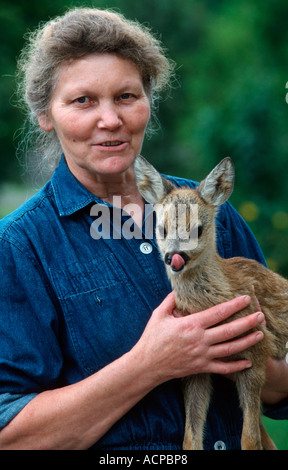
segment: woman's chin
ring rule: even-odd
[[[116,155],[111,155],[110,157],[106,157],[104,161],[103,161],[97,165],[98,169],[98,174],[107,175],[114,175],[121,174],[128,170],[134,162],[135,158],[136,157]]]

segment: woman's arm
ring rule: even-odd
[[[145,368],[140,359],[136,362],[132,354],[128,353],[93,375],[78,383],[54,390],[42,392],[29,402],[0,433],[0,449],[17,450],[25,449],[42,450],[67,449],[76,450],[86,449],[90,447],[108,431],[113,424],[117,421],[147,393],[151,390],[152,385],[145,377]]]
[[[54,390],[42,392],[30,401],[0,432],[0,449],[87,449],[103,436],[110,428],[152,389],[168,380],[200,372],[232,373],[251,366],[249,361],[226,362],[219,359],[241,351],[261,340],[263,336],[261,332],[254,332],[240,339],[230,340],[248,331],[263,321],[263,315],[259,313],[248,316],[220,326],[213,326],[246,306],[250,299],[246,297],[240,297],[202,312],[180,318],[174,315],[175,303],[174,293],[171,293],[153,313],[141,338],[132,350],[98,372],[78,383]]]

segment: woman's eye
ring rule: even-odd
[[[82,104],[86,104],[88,102],[89,98],[84,96],[82,97],[80,97],[76,99],[76,102]]]
[[[126,101],[124,100],[128,100],[134,97],[133,96],[131,93],[125,93],[121,95],[120,98],[120,99]]]

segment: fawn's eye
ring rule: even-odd
[[[165,225],[160,225],[158,228],[160,238],[165,239],[167,236],[167,231]]]
[[[199,225],[197,229],[198,231],[198,238],[200,238],[202,234],[203,230],[203,226],[201,225]]]

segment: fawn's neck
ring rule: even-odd
[[[223,260],[216,252],[207,259],[202,258],[200,263],[194,268],[175,275],[171,276],[171,282],[175,295],[177,308],[184,312],[190,311],[200,311],[227,300],[231,295],[228,281],[222,269]]]

